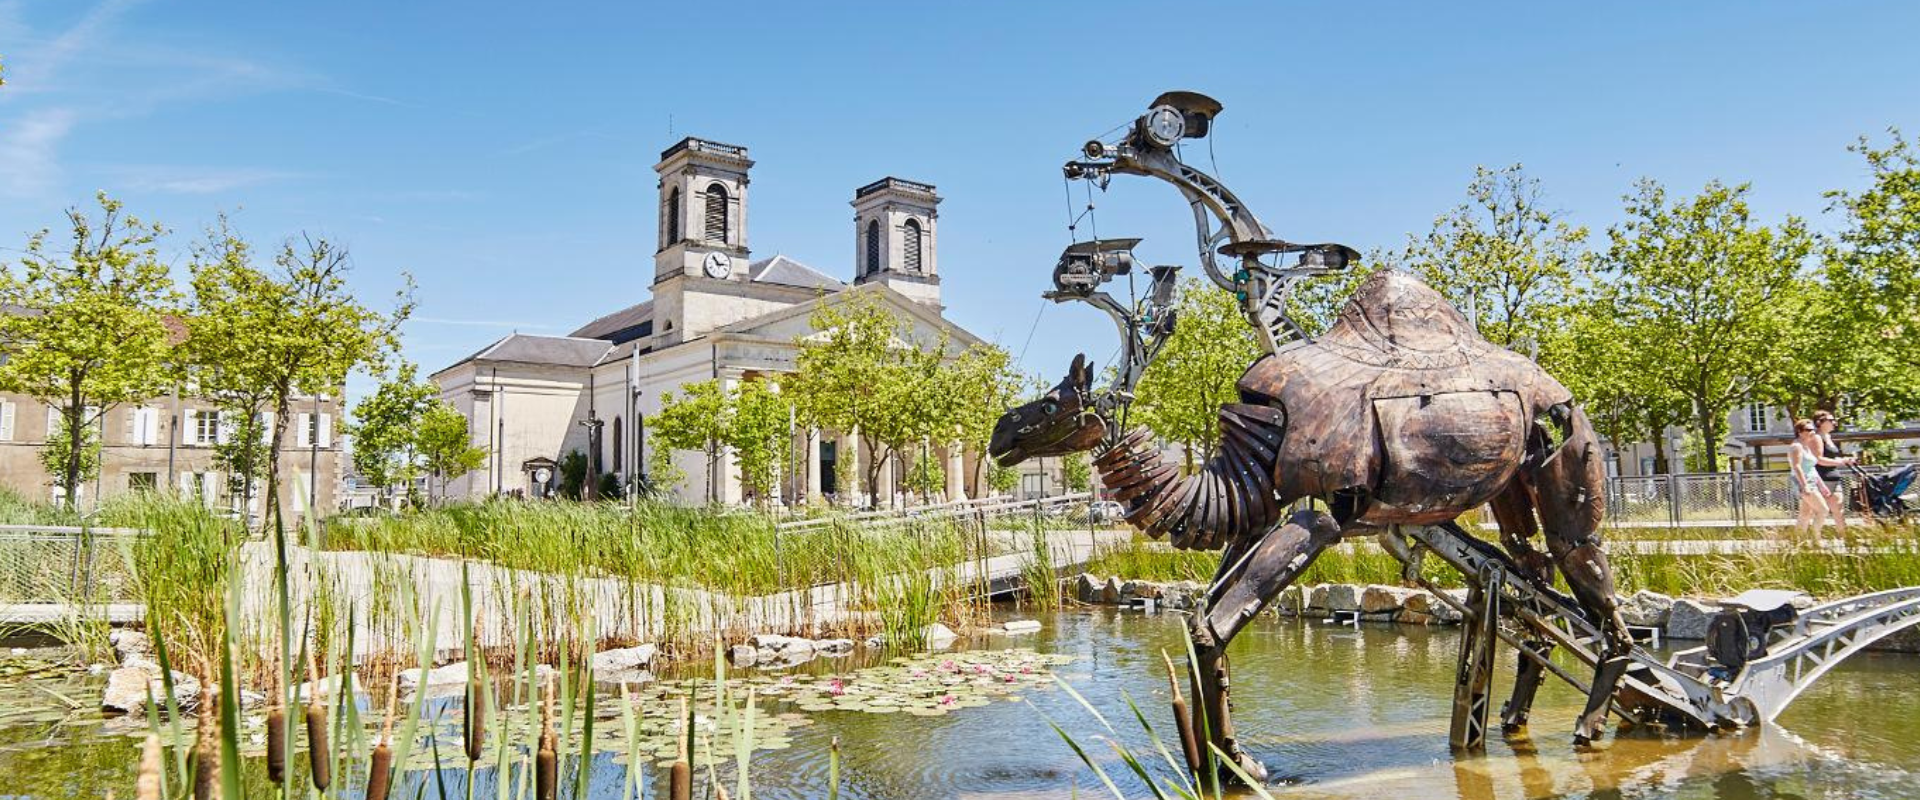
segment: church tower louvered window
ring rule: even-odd
[[[879,271],[880,267],[881,243],[880,230],[878,221],[869,221],[865,235],[865,245],[866,257],[864,274],[870,274]]]
[[[907,272],[917,274],[922,272],[922,229],[917,221],[910,219],[905,222],[902,229],[903,268]]]
[[[705,237],[708,242],[716,244],[726,244],[728,240],[728,195],[724,186],[716,183],[708,187],[704,209]]]
[[[681,194],[678,187],[674,187],[670,192],[663,210],[664,226],[662,249],[678,242],[682,239],[681,218]]]

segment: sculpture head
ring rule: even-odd
[[[1093,401],[1091,369],[1083,354],[1076,356],[1066,377],[1038,399],[1007,411],[997,422],[989,442],[989,453],[1002,467],[1010,467],[1030,457],[1058,456],[1093,449],[1107,433],[1105,420],[1089,406]]]

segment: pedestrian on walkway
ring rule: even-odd
[[[1816,469],[1827,491],[1824,495],[1828,510],[1835,522],[1837,531],[1844,535],[1847,527],[1846,514],[1847,496],[1841,489],[1841,477],[1837,467],[1851,465],[1857,462],[1856,458],[1844,456],[1844,452],[1835,444],[1832,435],[1837,427],[1837,418],[1831,411],[1820,410],[1812,418],[1819,441],[1819,456]]]
[[[1817,536],[1824,527],[1830,507],[1829,500],[1833,493],[1821,476],[1818,469],[1824,460],[1839,463],[1839,460],[1823,456],[1822,440],[1813,419],[1800,419],[1795,424],[1795,439],[1790,449],[1790,467],[1793,483],[1799,498],[1799,512],[1796,524],[1796,533],[1812,532]]]

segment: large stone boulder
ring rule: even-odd
[[[403,694],[425,691],[432,697],[454,694],[464,690],[464,686],[469,679],[469,664],[463,661],[432,669],[420,668],[399,672],[396,676],[399,691]]]
[[[1096,604],[1101,602],[1101,592],[1103,583],[1097,576],[1082,572],[1074,580],[1074,596],[1077,601],[1088,604]]]
[[[116,629],[109,633],[109,642],[115,653],[117,663],[124,664],[134,659],[154,660],[155,656],[151,639],[146,633],[124,629]]]
[[[110,673],[102,700],[102,711],[115,714],[135,714],[144,712],[149,696],[164,704],[166,693],[161,667],[156,663],[135,657]],[[192,676],[173,670],[172,674],[175,690],[173,699],[183,711],[196,707],[201,693],[201,683]]]
[[[1010,620],[1004,624],[1003,629],[1008,635],[1022,635],[1036,633],[1042,629],[1042,623],[1037,620]]]
[[[1161,604],[1170,609],[1183,610],[1195,608],[1204,594],[1206,588],[1195,581],[1179,581],[1163,586]]]
[[[921,629],[921,637],[928,649],[944,649],[952,645],[959,637],[950,629],[941,623],[935,623]]]
[[[1159,599],[1165,592],[1163,585],[1149,581],[1126,581],[1122,586],[1121,592],[1123,600],[1142,599]]]
[[[1368,616],[1390,617],[1398,613],[1414,595],[1421,594],[1418,590],[1386,585],[1368,585],[1363,590],[1359,601],[1360,611]]]
[[[316,690],[323,699],[333,699],[341,696],[341,687],[344,679],[346,691],[350,696],[362,692],[360,682],[356,676],[350,673],[345,675],[336,674],[319,680],[302,683],[294,687],[294,696],[297,702],[308,702]]]
[[[730,647],[727,651],[727,659],[730,664],[737,667],[752,667],[758,662],[758,649],[748,644],[738,644]]]
[[[770,634],[759,634],[749,638],[748,644],[756,650],[757,664],[760,668],[775,669],[789,667],[812,660],[817,654],[812,640],[807,638]]]
[[[1695,640],[1704,639],[1712,616],[1718,612],[1718,607],[1688,598],[1682,598],[1673,602],[1666,623],[1666,637],[1670,639]]]
[[[1099,602],[1111,605],[1120,603],[1123,598],[1123,582],[1117,577],[1109,577],[1102,586]]]
[[[1623,619],[1629,626],[1661,628],[1666,625],[1674,601],[1672,597],[1653,591],[1642,589],[1627,597],[1620,600],[1619,610]]]
[[[1397,621],[1410,624],[1434,625],[1439,624],[1457,624],[1463,620],[1460,612],[1427,591],[1418,591],[1408,598],[1396,617]]]
[[[1351,584],[1325,584],[1314,586],[1309,595],[1309,605],[1312,610],[1324,615],[1340,611],[1360,611],[1361,605],[1362,587]]]
[[[634,647],[615,649],[595,653],[589,660],[589,671],[596,680],[612,683],[649,683],[653,678],[649,668],[657,648],[651,644],[642,644]]]
[[[813,644],[815,652],[821,655],[831,657],[841,657],[849,655],[854,651],[855,645],[851,639],[840,638],[815,640]]]

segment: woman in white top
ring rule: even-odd
[[[1795,439],[1790,449],[1790,469],[1793,483],[1799,498],[1799,510],[1796,531],[1802,533],[1812,530],[1817,534],[1825,526],[1832,490],[1821,478],[1817,467],[1846,464],[1848,460],[1831,458],[1823,455],[1823,442],[1812,420],[1802,419],[1795,423]]]

